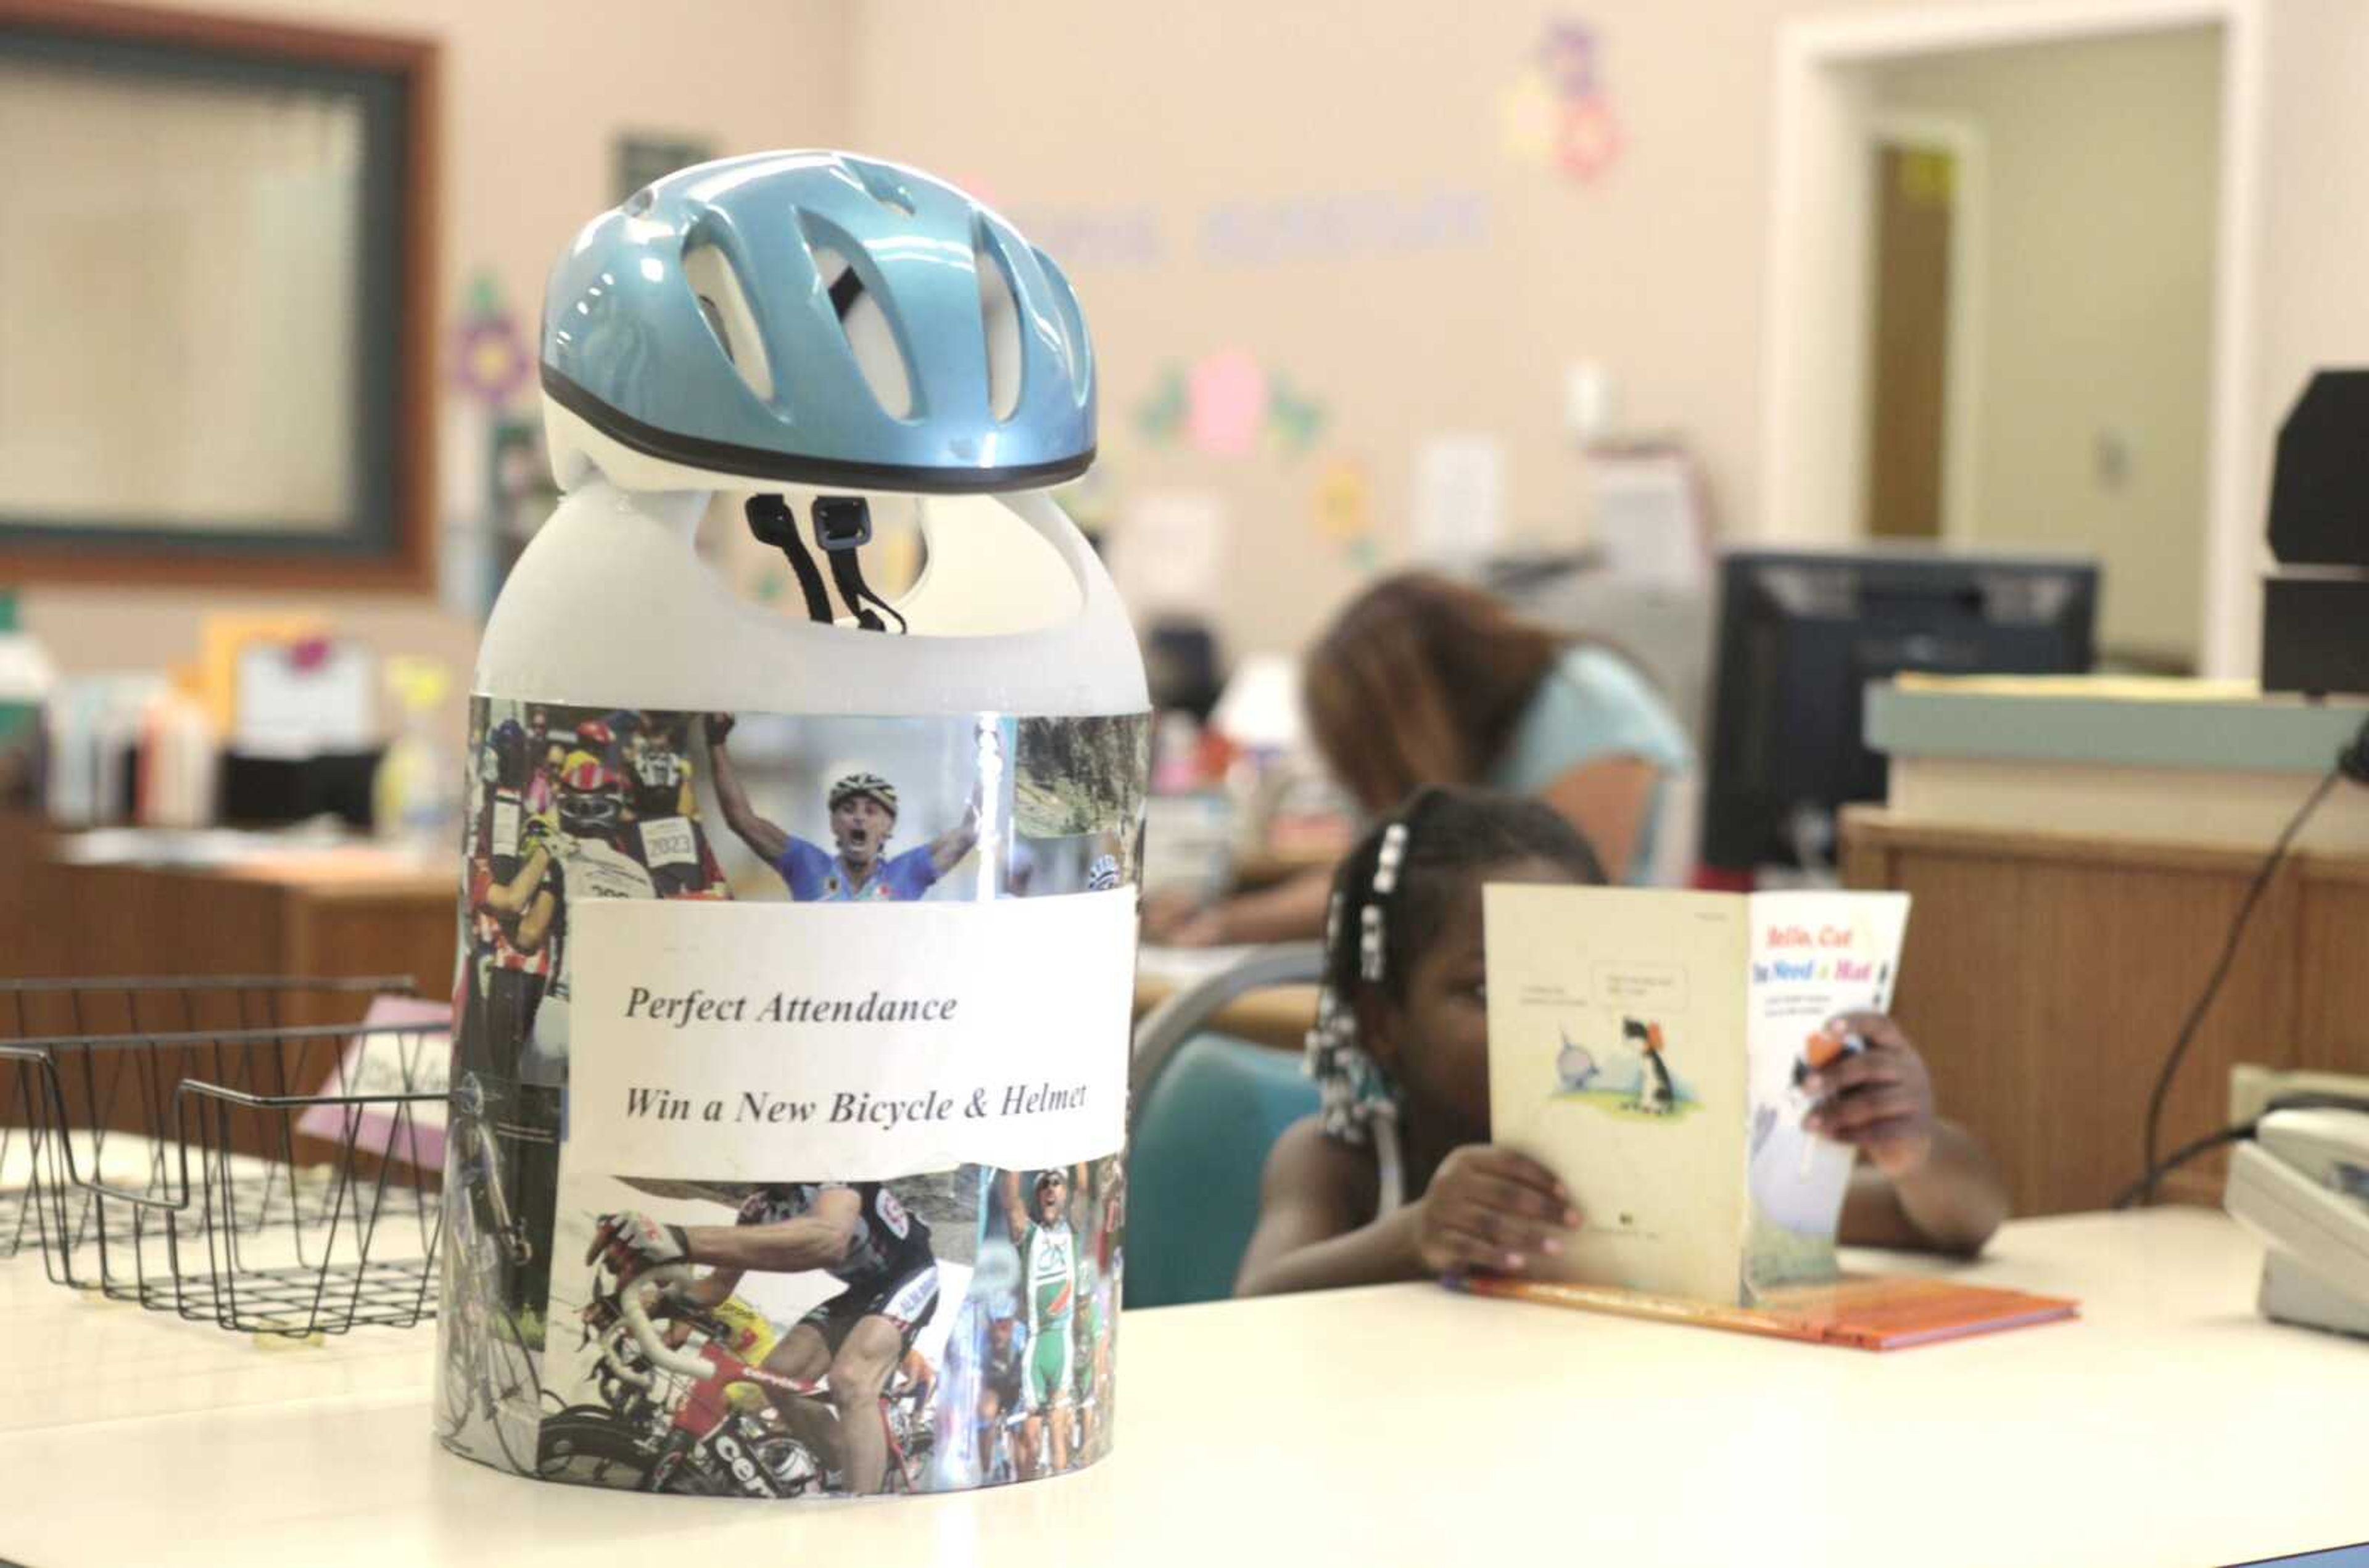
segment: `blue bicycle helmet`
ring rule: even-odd
[[[1095,403],[1091,349],[1074,292],[1058,268],[1001,217],[954,188],[911,169],[838,153],[803,150],[750,155],[699,165],[659,179],[585,226],[553,269],[544,304],[541,368],[555,471],[566,488],[591,464],[625,488],[729,487],[734,479],[861,489],[956,494],[1049,486],[1082,473],[1094,456]]]

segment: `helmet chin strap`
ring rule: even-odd
[[[826,521],[826,505],[841,498],[824,498],[815,506],[817,539],[830,563],[832,583],[862,631],[887,631],[883,615],[895,622],[895,630],[901,635],[909,629],[904,617],[864,581],[856,551],[872,538],[867,509],[857,497],[847,526]],[[837,620],[818,569],[802,540],[795,513],[780,494],[760,494],[750,496],[744,509],[752,537],[783,552],[797,579],[810,621],[833,625]]]
[[[829,551],[833,580],[842,600],[856,617],[860,628],[869,631],[887,631],[882,613],[896,621],[896,631],[902,635],[908,626],[902,615],[865,584],[853,546],[831,546]]]
[[[751,534],[761,544],[782,549],[800,586],[810,621],[830,625],[834,620],[821,577],[799,536],[797,522],[784,498],[778,494],[750,495],[744,509]]]

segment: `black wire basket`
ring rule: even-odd
[[[0,1239],[12,1252],[38,1246],[52,1281],[240,1332],[304,1337],[367,1325],[410,1326],[433,1317],[449,1024],[417,1004],[401,1023],[256,1023],[260,1018],[361,1013],[373,997],[408,992],[406,979],[224,979],[0,982],[0,1007],[20,1030],[45,1009],[110,1029],[25,1035],[0,1042]]]
[[[260,976],[154,977],[112,976],[0,980],[0,1043],[52,1037],[78,1039],[275,1027],[298,1024],[355,1021],[376,996],[410,996],[414,982],[400,976],[312,977]],[[141,1129],[154,1130],[158,1082],[154,1071],[112,1072],[101,1080],[86,1055],[61,1083],[70,1137],[79,1128],[90,1160],[101,1157],[111,1136],[123,1145],[154,1142]],[[40,1245],[30,1200],[31,1174],[50,1126],[28,1094],[32,1077],[18,1072],[0,1080],[0,1261]],[[75,1202],[69,1233],[79,1235],[91,1221],[86,1203]],[[117,1223],[123,1230],[126,1211],[117,1210]]]

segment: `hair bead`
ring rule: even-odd
[[[1403,861],[1408,839],[1408,828],[1404,821],[1391,823],[1385,831],[1378,854],[1376,869],[1372,883],[1372,891],[1379,897],[1386,897],[1395,890],[1400,868]]]

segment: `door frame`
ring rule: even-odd
[[[2262,563],[2255,484],[2243,469],[2254,379],[2266,63],[2264,0],[2015,0],[1800,19],[1780,25],[1777,38],[1769,233],[1765,285],[1760,532],[1775,538],[1839,542],[1862,538],[1871,227],[1866,129],[1873,112],[1867,68],[1885,62],[1981,49],[2214,27],[2222,38],[2219,169],[2208,392],[2199,671],[2209,678],[2242,678],[2254,672],[2259,656],[2248,608]]]

